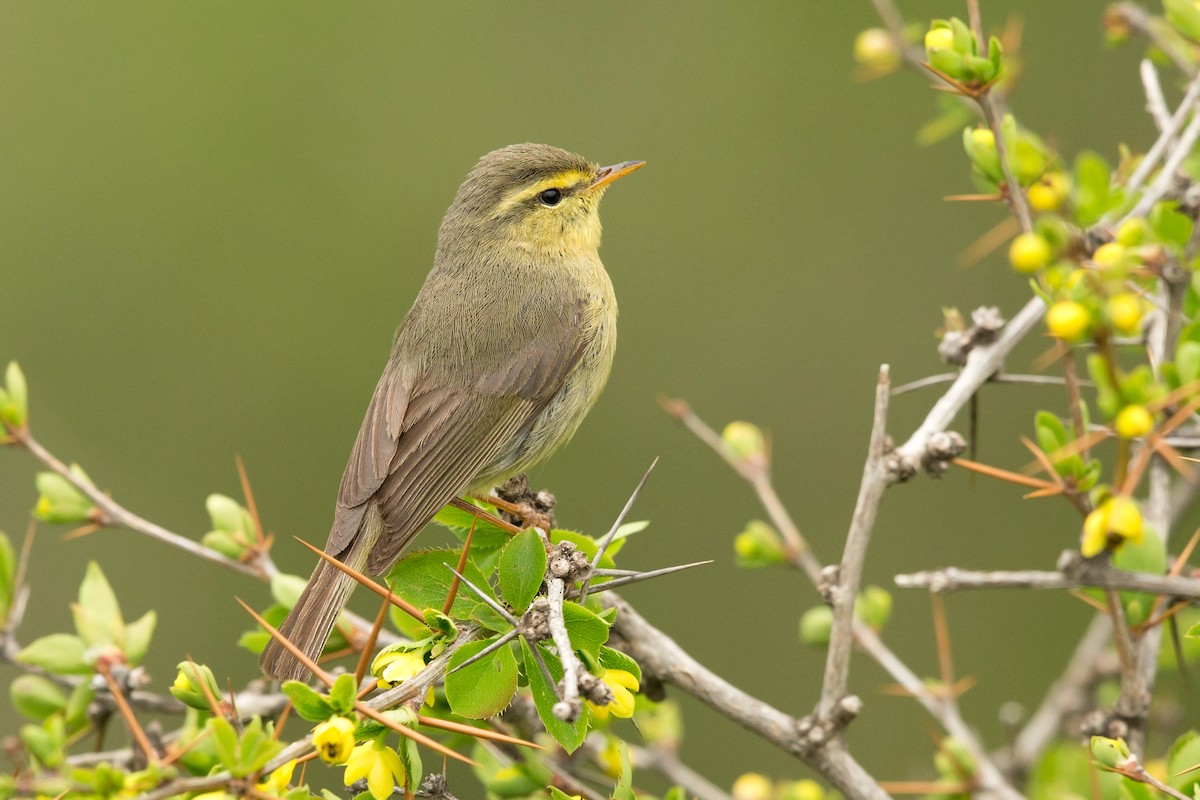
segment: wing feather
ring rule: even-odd
[[[414,360],[405,358],[403,346],[398,346],[372,397],[344,474],[326,552],[337,555],[349,551],[370,504],[379,506],[385,529],[372,551],[366,568],[371,575],[387,570],[407,543],[441,507],[468,488],[475,476],[502,457],[520,432],[529,427],[560,390],[590,344],[591,332],[583,330],[578,307],[561,316],[543,320],[534,334],[517,341],[512,356],[464,384],[460,375],[447,375],[443,369],[427,369],[419,377],[411,377]]]

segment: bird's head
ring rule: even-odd
[[[460,187],[441,227],[439,250],[511,247],[545,259],[593,252],[599,247],[601,228],[597,207],[607,187],[615,180],[645,165],[643,161],[629,161],[606,167],[599,166],[578,155],[545,144],[515,144],[484,155]]]

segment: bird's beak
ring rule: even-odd
[[[593,182],[585,191],[592,192],[603,188],[620,178],[644,166],[646,161],[628,161],[613,165],[604,167],[599,170]]]

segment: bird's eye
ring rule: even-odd
[[[551,188],[540,192],[537,196],[540,202],[546,206],[555,206],[560,203],[562,196],[562,192],[556,188]]]

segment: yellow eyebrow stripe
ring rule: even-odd
[[[549,188],[565,188],[584,181],[589,181],[593,178],[590,173],[580,170],[568,170],[556,174],[542,180],[531,186],[514,191],[499,202],[493,212],[494,215],[500,215]]]

